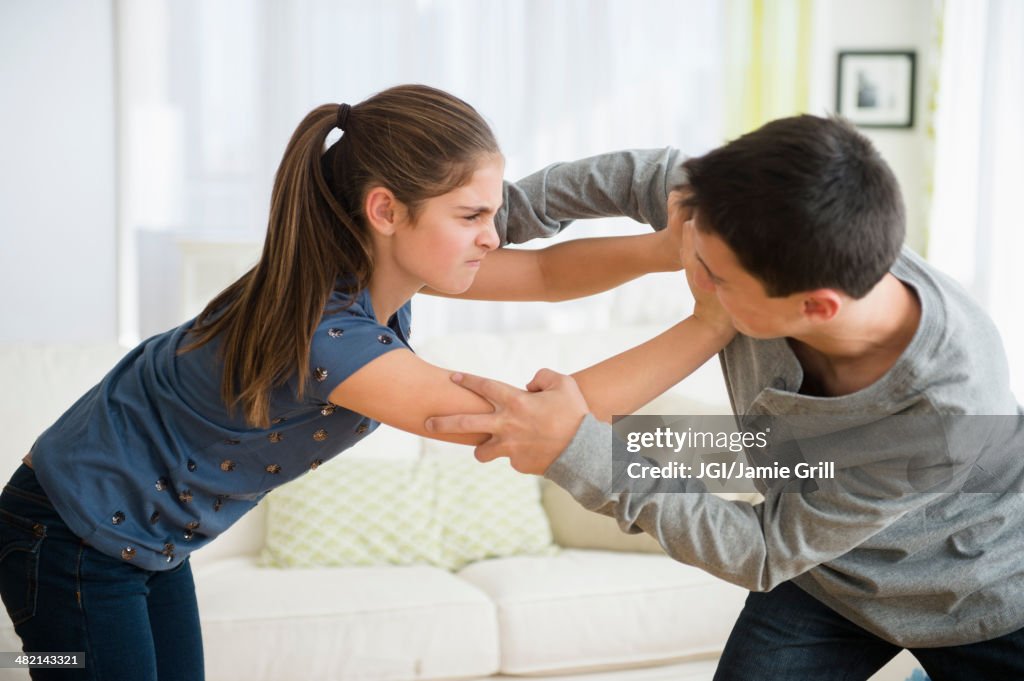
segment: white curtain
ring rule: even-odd
[[[176,304],[150,305],[167,287],[151,275],[166,268],[174,240],[254,243],[262,239],[273,174],[290,133],[308,110],[324,102],[357,102],[379,90],[403,82],[425,82],[469,100],[492,123],[507,158],[506,173],[512,180],[550,163],[621,148],[675,146],[697,154],[721,143],[722,23],[718,4],[697,0],[649,0],[639,3],[610,0],[255,0],[119,0],[118,10],[122,138],[122,226],[123,280],[143,282],[137,300],[128,293],[122,301],[124,323],[148,333],[179,322]],[[685,314],[690,301],[681,277],[653,276],[612,293],[563,305],[468,303],[418,297],[415,306],[419,338],[452,330],[521,328],[584,329],[628,322],[669,322]],[[633,231],[627,220],[573,227],[567,237]]]
[[[1017,399],[1024,399],[1024,318],[1021,313],[1024,290],[1024,238],[1021,197],[1024,179],[1024,2],[1017,0],[945,0],[942,27],[942,55],[935,120],[935,183],[928,251],[930,261],[962,282],[991,315],[1000,329],[1010,362],[1011,379]]]

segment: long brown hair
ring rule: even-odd
[[[230,412],[241,402],[247,423],[254,427],[269,428],[270,391],[296,376],[300,400],[308,380],[311,341],[333,290],[344,291],[350,300],[369,284],[374,264],[370,229],[363,214],[364,197],[373,186],[388,188],[414,218],[423,201],[465,185],[483,158],[501,152],[487,123],[469,104],[445,92],[422,85],[404,85],[391,88],[349,108],[341,137],[325,152],[326,139],[338,122],[339,104],[322,104],[307,115],[292,134],[275,177],[267,234],[260,259],[254,267],[213,299],[198,317],[191,331],[193,341],[181,351],[188,352],[219,338],[223,370],[220,396]]]

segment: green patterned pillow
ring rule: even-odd
[[[550,527],[542,507],[537,478],[516,473],[504,460],[486,465],[462,458],[450,458],[407,461],[348,459],[342,456],[269,494],[264,503],[268,504],[267,535],[260,564],[275,567],[360,566],[428,564],[455,570],[475,560],[511,555],[554,552]]]
[[[419,461],[386,461],[350,460],[340,457],[270,493],[264,503],[268,504],[267,535],[260,563],[265,566],[280,567],[353,566],[438,564],[441,554],[441,531],[434,518],[435,478],[434,467]]]
[[[517,473],[504,458],[483,465],[472,459],[443,457],[432,461],[437,471],[437,506],[441,529],[441,566],[454,570],[481,559],[524,554],[549,554],[557,550],[553,543],[551,529],[545,512],[540,502],[540,487],[538,477]]]

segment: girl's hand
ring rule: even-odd
[[[690,195],[687,189],[669,191],[667,203],[667,213],[668,219],[666,227],[657,233],[661,241],[657,247],[669,261],[665,267],[665,271],[678,271],[686,268],[686,263],[683,257],[684,237],[685,225],[692,215],[692,208],[682,205],[683,201]]]
[[[680,251],[680,257],[684,264],[687,282],[695,301],[693,316],[731,338],[736,332],[731,318],[719,302],[713,285],[703,286],[697,282],[695,274],[701,265],[697,262],[693,244],[693,232],[696,228],[692,218],[683,223],[682,244]]]

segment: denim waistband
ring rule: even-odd
[[[50,509],[54,508],[38,480],[33,469],[22,463],[15,472],[3,490],[5,493]]]
[[[82,542],[80,538],[72,532],[49,499],[39,482],[34,471],[22,463],[0,494],[0,509],[9,514],[43,524],[46,529],[46,536],[52,540]]]

